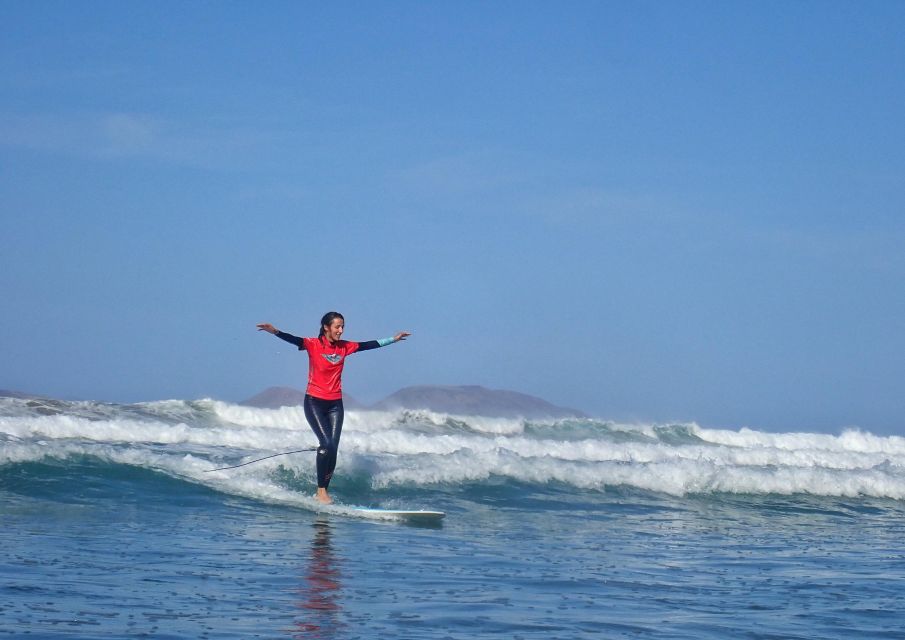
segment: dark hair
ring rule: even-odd
[[[326,326],[330,326],[334,320],[338,318],[344,321],[344,317],[338,312],[332,311],[325,314],[321,319],[319,337],[324,337],[325,333],[324,328]]]

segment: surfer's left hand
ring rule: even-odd
[[[398,342],[398,341],[405,340],[408,336],[413,335],[409,332],[399,332],[401,333],[397,333],[394,337],[394,340]]]

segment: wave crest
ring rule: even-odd
[[[429,487],[507,481],[537,485],[557,484],[595,492],[619,485],[676,495],[709,493],[792,494],[905,499],[905,437],[882,437],[851,428],[840,434],[772,433],[743,428],[737,431],[705,428],[695,424],[633,425],[585,419],[534,421],[465,416],[424,411],[349,411],[344,428],[338,473],[363,478],[375,489],[402,486]],[[272,476],[277,468],[296,470],[299,477],[312,478],[312,456],[299,455],[274,458],[234,470],[210,473],[210,469],[316,444],[300,406],[261,410],[208,399],[193,401],[177,400],[129,405],[7,399],[0,399],[0,465],[91,455],[114,463],[150,468],[222,490],[267,500],[288,501],[286,490]]]

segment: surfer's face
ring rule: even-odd
[[[330,325],[324,325],[324,336],[331,342],[337,342],[341,337],[344,330],[344,321],[339,318],[335,318]]]

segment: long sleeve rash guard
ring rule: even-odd
[[[308,353],[309,361],[308,385],[306,391],[307,395],[325,400],[337,400],[342,398],[342,372],[346,357],[356,352],[374,349],[392,343],[393,339],[367,341],[362,343],[342,340],[332,343],[325,338],[300,338],[279,330],[275,335],[281,339],[294,345]]]

